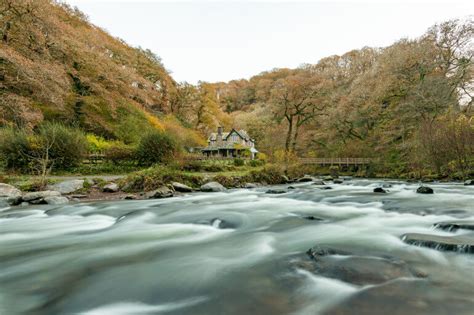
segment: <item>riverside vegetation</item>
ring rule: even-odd
[[[474,176],[474,125],[472,100],[473,58],[472,40],[474,29],[472,20],[454,20],[435,25],[419,38],[400,40],[388,47],[353,50],[343,55],[324,58],[314,65],[303,65],[297,69],[275,69],[244,80],[221,83],[201,82],[197,85],[175,82],[156,55],[146,49],[132,47],[90,23],[82,12],[63,3],[47,0],[0,0],[0,158],[5,180],[29,174],[38,176],[33,186],[45,188],[49,174],[72,175],[129,174],[137,190],[151,187],[151,177],[162,183],[162,175],[189,180],[189,169],[194,169],[194,175],[206,178],[211,173],[223,182],[242,181],[223,177],[255,176],[258,171],[296,177],[306,174],[334,174],[427,179],[467,179]],[[205,136],[218,126],[248,129],[263,153],[255,165],[222,165],[218,163],[193,161],[186,156],[186,149],[206,145]],[[298,165],[298,157],[376,157],[377,162],[364,169],[317,168]],[[98,165],[84,164],[84,160],[89,153],[104,153],[106,162]]]

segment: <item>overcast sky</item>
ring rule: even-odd
[[[136,0],[64,0],[85,12],[93,23],[105,29],[114,36],[122,38],[132,45],[148,48],[161,57],[165,66],[176,80],[195,83],[199,80],[211,82],[245,78],[273,68],[296,67],[304,63],[316,63],[320,58],[367,46],[377,47],[386,46],[403,37],[419,37],[431,24],[453,18],[462,18],[474,14],[474,1],[453,0],[449,1],[412,1],[408,0],[394,1],[361,1],[357,0],[335,1],[248,1],[212,1],[196,0],[192,1]]]

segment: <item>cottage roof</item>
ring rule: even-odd
[[[233,129],[229,132],[223,132],[222,135],[223,140],[227,140],[227,139],[231,133],[235,131],[241,138],[247,141],[254,141],[247,133],[245,130],[239,130]],[[216,141],[217,139],[217,133],[211,133],[208,139],[208,140],[212,141]]]

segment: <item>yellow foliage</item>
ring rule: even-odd
[[[162,131],[166,130],[165,129],[163,125],[157,117],[150,114],[151,113],[145,112],[144,113],[147,120],[150,124],[152,126],[156,129]]]
[[[189,147],[204,146],[206,145],[206,140],[197,132],[191,129],[184,127],[181,123],[175,116],[171,115],[167,115],[162,121],[164,128],[164,130],[174,136],[179,142],[185,146]]]

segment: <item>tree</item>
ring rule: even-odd
[[[319,77],[309,76],[305,71],[276,81],[273,87],[271,97],[271,102],[273,106],[274,117],[276,121],[280,122],[284,120],[287,124],[287,128],[285,144],[285,152],[294,152],[298,139],[300,128],[308,123],[317,116],[321,114],[325,107],[325,103],[322,101],[321,96],[323,94],[321,80]]]

